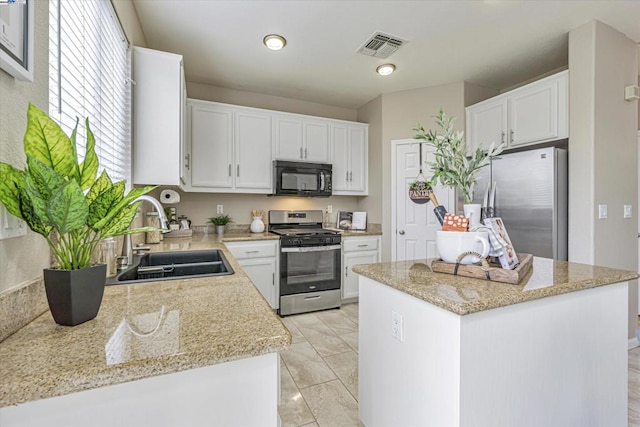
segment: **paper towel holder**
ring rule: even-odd
[[[164,204],[175,204],[180,202],[180,197],[179,193],[173,190],[167,189],[166,189],[161,192],[160,198],[160,202]]]

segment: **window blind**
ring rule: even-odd
[[[70,134],[79,117],[77,139],[79,156],[83,159],[86,140],[85,118],[89,118],[89,123],[96,140],[96,148],[101,170],[105,169],[113,181],[124,180],[131,183],[131,126],[130,49],[110,0],[50,0],[49,39],[49,115],[58,122],[64,131]]]

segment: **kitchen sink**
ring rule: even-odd
[[[188,278],[229,275],[234,273],[222,251],[217,249],[209,250],[185,251],[148,253],[135,258],[133,265],[113,278],[107,280],[106,285],[125,284]]]

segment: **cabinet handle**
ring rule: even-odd
[[[345,277],[348,277],[348,266],[345,266]]]
[[[350,171],[349,174],[349,181],[352,181],[352,171]]]
[[[275,286],[275,274],[276,273],[272,272],[272,285]]]
[[[185,156],[185,167],[188,171],[190,168],[190,155],[188,152]]]
[[[347,170],[346,175],[346,181],[349,181],[349,173]]]
[[[245,251],[245,254],[249,254],[258,253],[260,252],[258,250],[254,250],[252,251]]]
[[[307,148],[305,148],[304,151],[305,154],[304,157],[306,160],[308,157]]]
[[[239,177],[239,165],[237,165],[237,177]]]
[[[231,164],[229,164],[228,167],[228,176],[231,177]]]
[[[358,247],[368,247],[368,244],[359,244]]]
[[[510,143],[513,143],[514,139],[514,131],[512,128],[510,131]]]
[[[305,158],[303,156],[303,149],[304,148],[300,147],[300,157],[301,159]]]
[[[502,131],[501,136],[501,141],[504,145],[505,141],[505,131]]]

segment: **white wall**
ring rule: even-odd
[[[635,42],[616,30],[598,21],[593,21],[569,32],[569,91],[570,95],[569,182],[569,261],[580,262],[638,271],[638,218],[623,219],[623,204],[633,205],[634,215],[640,214],[638,206],[638,178],[637,155],[638,101],[630,102],[624,100],[624,86],[636,83],[638,74],[637,48]],[[629,288],[629,338],[634,337],[637,324],[638,305],[637,286],[634,282]],[[597,219],[598,204],[606,204],[608,208],[608,219]]]
[[[20,168],[24,167],[25,159],[23,147],[23,138],[26,127],[26,114],[29,101],[44,111],[48,111],[48,12],[49,2],[36,0],[35,5],[34,82],[22,82],[0,69],[0,160]],[[10,289],[19,288],[26,284],[41,280],[42,276],[42,269],[49,266],[49,249],[43,237],[28,230],[27,236],[0,240],[0,294]]]

